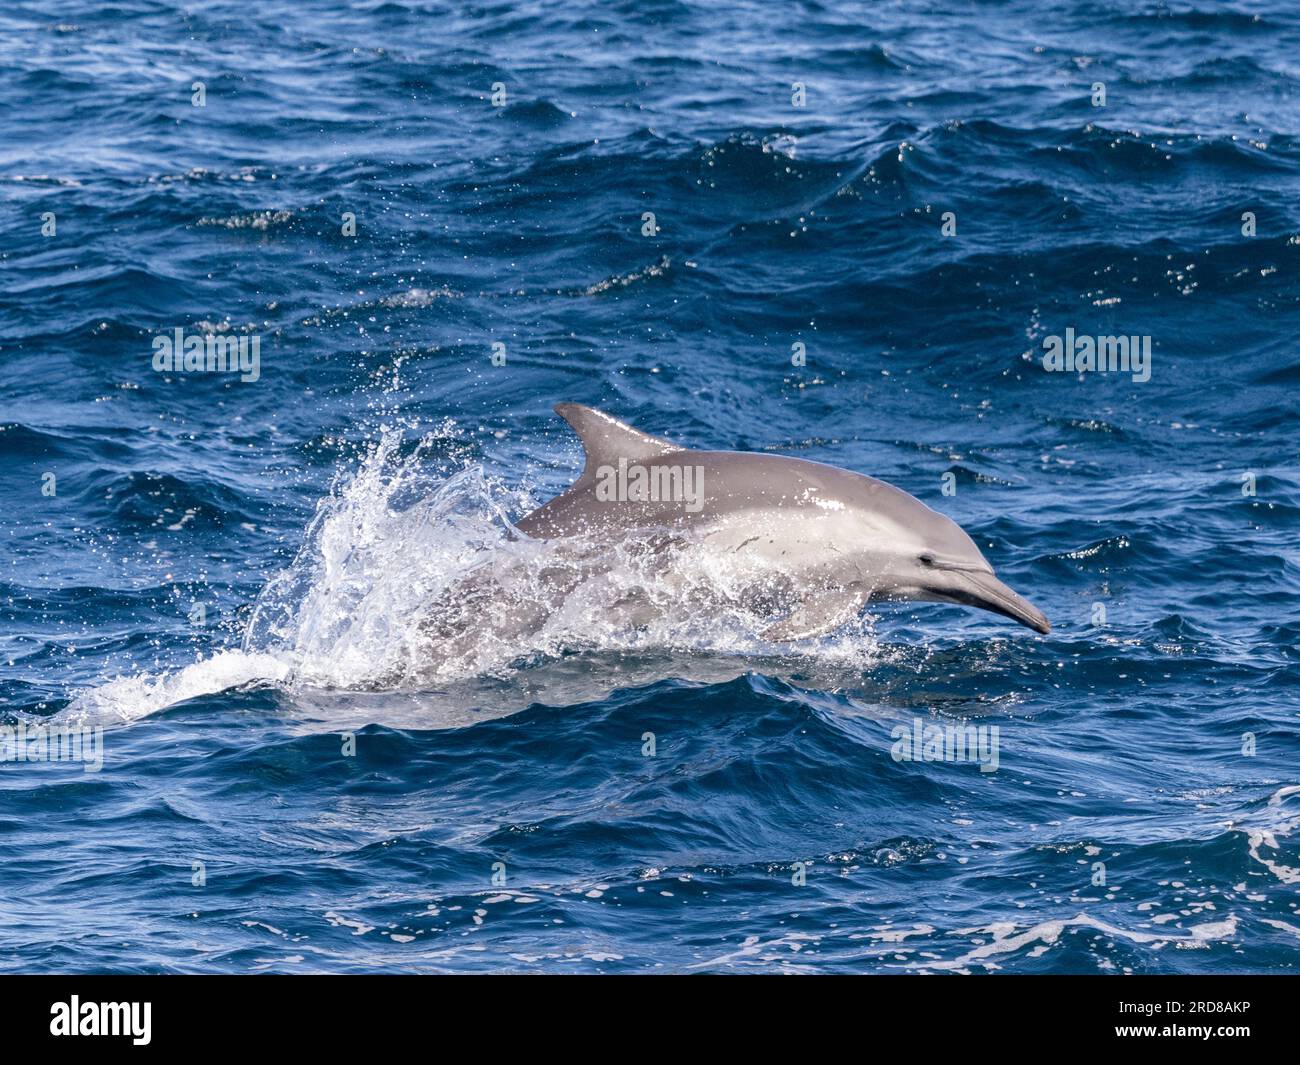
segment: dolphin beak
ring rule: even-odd
[[[960,572],[962,587],[949,592],[950,597],[959,602],[1006,616],[1042,634],[1051,632],[1051,623],[1043,613],[992,574],[978,571]]]

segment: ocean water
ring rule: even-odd
[[[0,727],[84,734],[83,760],[16,761],[16,740],[0,766],[0,970],[28,972],[1280,972],[1300,963],[1300,472],[1297,468],[1300,292],[1300,11],[1290,2],[819,3],[815,2],[210,3],[6,4],[0,23]],[[1054,620],[1048,637],[955,605],[881,604],[844,632],[774,647],[743,616],[686,608],[644,629],[621,628],[600,588],[584,590],[532,640],[430,653],[427,604],[486,558],[513,558],[527,597],[530,568],[510,524],[571,482],[582,453],[552,404],[585,402],[689,446],[796,454],[885,478],[960,522],[1006,579]],[[259,342],[256,375],[154,370],[154,341],[175,332]],[[1044,346],[1066,335],[1150,337],[1148,373],[1047,372]],[[899,737],[937,726],[985,729],[985,760],[898,760]]]

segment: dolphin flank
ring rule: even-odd
[[[586,455],[584,472],[568,490],[518,521],[517,528],[531,538],[559,541],[603,542],[642,540],[652,544],[684,544],[754,568],[753,604],[780,616],[762,635],[772,640],[792,641],[829,632],[855,617],[868,602],[882,600],[926,600],[961,604],[999,613],[1045,635],[1052,627],[1044,614],[1001,581],[969,536],[954,522],[903,491],[877,479],[817,462],[770,454],[693,450],[639,431],[596,409],[564,402],[555,408],[580,437]]]

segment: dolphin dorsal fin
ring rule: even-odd
[[[582,441],[586,459],[586,469],[592,471],[603,465],[616,465],[620,458],[636,461],[680,450],[680,446],[663,438],[644,433],[596,409],[572,403],[560,403],[554,409],[572,428]]]

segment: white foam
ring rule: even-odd
[[[1287,816],[1278,817],[1276,811],[1282,811],[1284,800],[1300,793],[1300,784],[1281,787],[1269,797],[1265,813],[1266,823],[1243,825],[1239,830],[1247,833],[1248,851],[1252,859],[1264,866],[1284,884],[1300,884],[1300,868],[1288,865],[1262,852],[1261,848],[1266,847],[1276,852],[1281,849],[1277,841],[1278,836],[1287,836],[1300,825],[1300,812],[1292,812]]]
[[[911,963],[910,967],[921,969],[965,970],[974,963],[996,969],[995,958],[1029,948],[1032,956],[1039,956],[1056,944],[1065,930],[1071,927],[1089,927],[1107,935],[1157,947],[1169,943],[1186,948],[1204,947],[1213,942],[1230,939],[1236,934],[1237,922],[1236,916],[1230,916],[1223,921],[1189,927],[1186,935],[1143,932],[1119,928],[1086,914],[1078,914],[1074,918],[1045,921],[1018,932],[1012,922],[1001,922],[982,928],[964,929],[954,934],[988,934],[993,937],[990,941],[977,944],[973,949],[954,959]]]
[[[278,683],[288,675],[288,664],[273,656],[264,654],[247,654],[241,651],[223,651],[176,671],[152,675],[144,673],[116,678],[77,694],[64,713],[71,723],[105,724],[130,722],[167,707],[191,699],[256,683]]]

